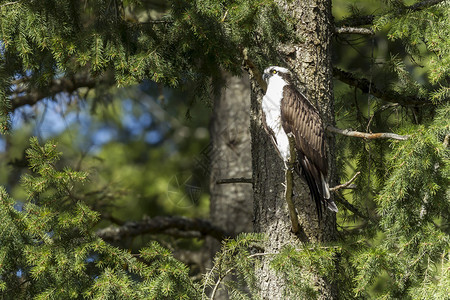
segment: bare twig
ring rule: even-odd
[[[225,22],[226,19],[228,14],[229,10],[227,9],[224,14],[224,15],[221,20],[222,23]]]
[[[253,179],[252,178],[238,177],[239,178],[234,178],[220,179],[216,181],[216,184],[222,184],[239,183],[253,183]]]
[[[343,184],[341,184],[331,188],[328,189],[331,191],[338,191],[336,190],[347,188],[356,178],[361,172],[359,170],[350,180]]]
[[[0,7],[4,7],[4,6],[16,4],[20,2],[21,1],[15,1],[11,2],[8,2],[1,5],[0,6]]]
[[[341,247],[337,246],[323,246],[321,247],[316,247],[318,248],[313,247],[305,248],[296,248],[295,251],[300,252],[302,252],[306,250],[313,251],[317,249],[317,248],[322,249],[341,249]],[[259,252],[247,256],[247,258],[251,258],[263,256],[274,255],[278,255],[282,252]]]
[[[224,275],[219,275],[217,280],[214,285],[214,287],[209,299],[213,300],[220,284],[224,278],[234,270],[237,268],[231,267],[222,274]],[[213,266],[206,276],[203,287],[202,294],[202,299],[206,299],[206,289],[208,286],[207,281],[208,283],[209,279],[213,274],[218,264],[214,264]],[[278,252],[258,252],[247,256],[247,259],[251,259],[257,257],[262,257],[267,256],[278,255],[282,253],[277,251]],[[323,246],[318,248],[323,249],[333,249],[339,250],[343,249],[339,246]],[[295,251],[300,252],[307,250],[312,251],[318,249],[314,247],[310,247],[308,248],[296,248]]]
[[[200,237],[209,236],[219,240],[232,235],[227,233],[222,229],[212,224],[208,220],[198,219],[192,219],[184,217],[174,216],[159,216],[152,218],[147,218],[137,222],[128,222],[119,227],[112,226],[96,231],[97,235],[101,238],[108,241],[118,241],[127,237],[133,237],[145,234],[172,234],[185,237],[188,236]],[[196,234],[192,234],[193,231]]]
[[[210,300],[213,300],[215,297],[215,295],[220,284],[224,277],[225,278],[232,270],[233,272],[234,268],[231,268],[227,270],[224,275],[220,276],[219,277],[215,285],[211,294]]]
[[[148,20],[150,21],[140,22],[139,23],[139,24],[143,25],[147,25],[151,24],[149,25],[158,24],[172,24],[175,22],[172,20]]]
[[[336,27],[335,29],[335,33],[340,34],[354,34],[369,35],[373,35],[374,33],[374,31],[370,29],[366,28],[356,27]]]
[[[330,132],[337,133],[343,135],[353,137],[368,139],[391,139],[402,140],[406,140],[411,136],[407,135],[400,135],[392,133],[368,133],[355,131],[347,129],[340,129],[329,125],[325,128]]]
[[[214,264],[212,268],[210,270],[206,275],[204,281],[202,292],[202,300],[206,297],[206,289],[208,286],[209,279],[214,273],[215,268],[216,270],[217,264]]]
[[[444,148],[447,148],[449,144],[450,138],[450,134],[447,134],[444,139],[443,144]]]

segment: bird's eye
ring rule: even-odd
[[[276,74],[278,72],[276,70],[272,70],[271,72],[272,74]]]

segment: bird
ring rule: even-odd
[[[290,158],[289,135],[292,135],[294,140],[297,160],[294,165],[295,172],[306,181],[310,191],[310,197],[315,203],[319,222],[322,217],[322,205],[337,213],[338,208],[330,196],[329,186],[326,180],[328,172],[327,147],[324,129],[318,110],[314,106],[293,84],[291,72],[287,68],[276,66],[270,66],[264,70],[263,79],[267,84],[267,89],[262,101],[263,125],[284,163],[287,170]]]

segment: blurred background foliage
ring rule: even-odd
[[[208,159],[206,151],[208,147],[208,125],[210,108],[202,105],[190,106],[181,90],[168,89],[151,82],[145,82],[139,85],[122,88],[111,88],[106,95],[98,95],[98,91],[89,91],[85,97],[60,95],[52,99],[47,99],[33,107],[24,107],[15,111],[12,119],[13,125],[10,134],[1,137],[1,166],[0,177],[8,192],[19,201],[25,197],[25,192],[19,183],[20,176],[28,172],[28,166],[25,156],[25,149],[29,147],[29,137],[36,136],[43,142],[50,139],[57,141],[59,150],[64,154],[58,163],[60,167],[69,166],[75,170],[89,171],[90,179],[84,187],[86,198],[94,210],[102,212],[103,221],[97,225],[103,227],[112,223],[122,225],[125,221],[140,220],[145,216],[183,215],[190,217],[208,217]],[[132,240],[123,241],[122,247],[137,250],[149,241],[143,236],[136,241]],[[185,116],[189,110],[190,118]]]

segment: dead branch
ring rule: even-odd
[[[239,178],[232,178],[220,179],[216,181],[216,184],[222,184],[239,183],[249,183],[253,184],[253,179],[251,178],[237,177]]]
[[[370,29],[366,28],[356,27],[336,27],[335,29],[335,33],[340,34],[353,34],[370,35],[374,35],[374,31]]]
[[[167,20],[151,20],[143,22],[139,22],[139,24],[143,25],[154,24],[172,24],[176,21],[172,20],[169,20],[169,19]]]
[[[400,135],[392,133],[368,133],[355,131],[347,129],[340,129],[329,125],[325,128],[330,132],[337,133],[343,135],[353,137],[368,139],[391,139],[402,140],[406,140],[411,136],[407,135]]]
[[[444,139],[443,144],[444,148],[447,148],[449,144],[450,138],[450,134],[447,134]]]
[[[1,7],[2,7],[15,4],[19,3],[19,1],[14,1],[12,2],[8,2],[1,5],[0,6]]]
[[[110,226],[106,228],[98,230],[96,233],[99,237],[107,241],[119,241],[128,237],[134,237],[146,234],[164,234],[173,235],[179,237],[201,237],[210,236],[220,241],[226,237],[230,237],[232,235],[227,233],[222,229],[212,224],[210,221],[202,219],[193,219],[177,216],[159,216],[152,218],[146,218],[140,221],[132,222],[127,222],[122,226],[118,227],[114,226]]]
[[[19,107],[26,105],[34,105],[39,101],[45,98],[52,97],[59,93],[63,92],[72,93],[80,88],[94,88],[98,82],[91,78],[87,77],[81,77],[79,78],[60,78],[52,80],[48,87],[44,88],[28,87],[20,86],[17,91],[13,91],[13,95],[11,97],[11,106],[13,111]],[[23,84],[26,86],[26,83]]]
[[[358,78],[353,74],[349,72],[342,70],[338,68],[333,68],[333,76],[342,82],[355,87],[359,89],[364,93],[369,93],[374,96],[380,99],[388,102],[397,103],[404,106],[415,106],[432,105],[432,103],[425,98],[414,96],[401,94],[395,91],[389,90],[383,90],[379,88],[372,82],[365,78]]]

